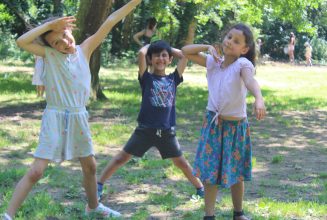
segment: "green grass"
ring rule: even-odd
[[[327,159],[327,148],[325,144],[323,129],[327,108],[327,67],[313,68],[292,67],[282,64],[277,66],[259,66],[257,70],[257,78],[262,88],[268,112],[268,120],[258,123],[250,117],[253,128],[255,151],[263,148],[268,151],[260,155],[253,155],[252,163],[257,172],[253,180],[257,187],[251,191],[251,184],[247,183],[244,207],[246,213],[254,219],[323,219],[327,217],[327,173],[323,170],[317,170],[313,173],[304,173],[305,163],[311,163],[299,157],[301,153],[311,149]],[[160,155],[151,152],[140,159],[134,158],[118,170],[106,186],[105,194],[109,194],[109,200],[104,202],[113,208],[122,210],[127,219],[140,220],[146,219],[154,214],[167,213],[174,219],[184,219],[197,220],[202,218],[204,205],[202,200],[195,202],[190,199],[195,190],[182,173],[170,160],[161,160]],[[14,187],[27,170],[32,160],[31,154],[37,146],[41,112],[45,104],[42,99],[36,99],[35,89],[31,84],[32,67],[1,65],[0,70],[0,151],[0,213],[5,210],[12,194]],[[101,83],[108,100],[90,102],[88,108],[90,115],[92,136],[96,152],[99,173],[115,154],[123,147],[135,128],[141,99],[136,67],[129,68],[101,69]],[[50,165],[17,214],[16,219],[58,219],[62,220],[89,219],[83,216],[86,199],[82,183],[82,173],[78,162],[67,162],[59,166]],[[204,68],[194,66],[186,70],[184,82],[178,89],[176,104],[177,112],[177,135],[187,158],[192,165],[199,136],[199,130],[207,102],[207,94]],[[216,215],[218,219],[232,219],[232,204],[229,190],[221,190],[222,201],[216,205]],[[285,165],[290,165],[296,170],[292,173],[284,173],[279,177]],[[253,97],[248,96],[248,107],[250,116]],[[292,133],[303,127],[302,132]],[[297,157],[290,157],[296,152]],[[128,199],[124,200],[127,193]]]
[[[275,155],[274,157],[273,155],[272,162],[273,164],[277,164],[282,162],[283,160],[283,155]]]

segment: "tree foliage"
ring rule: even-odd
[[[324,59],[325,56],[323,50],[327,37],[327,0],[294,0],[290,1],[280,0],[150,0],[144,0],[133,13],[129,15],[113,29],[111,33],[102,45],[101,51],[97,50],[91,61],[92,74],[94,78],[92,86],[95,91],[99,91],[98,72],[100,64],[105,65],[112,63],[115,57],[121,59],[127,56],[133,59],[139,47],[132,39],[133,34],[145,28],[147,18],[154,17],[159,21],[158,26],[160,38],[165,40],[175,47],[180,47],[191,42],[202,43],[213,43],[221,40],[225,29],[232,24],[242,22],[252,26],[256,37],[262,38],[264,42],[263,51],[275,59],[287,59],[282,48],[287,44],[288,36],[291,31],[297,35],[296,58],[301,59],[304,47],[300,46],[306,41],[314,42],[313,58]],[[0,0],[0,37],[9,41],[14,37],[23,34],[30,24],[38,24],[47,17],[55,15],[77,15],[79,31],[75,32],[78,42],[94,32],[111,10],[116,10],[129,1],[127,0],[102,0],[100,5],[98,1],[86,0]],[[13,56],[13,45],[3,41],[0,45],[1,58],[6,54]]]

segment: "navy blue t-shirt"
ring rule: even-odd
[[[177,86],[183,81],[183,77],[180,77],[177,69],[172,73],[165,76],[159,76],[151,74],[146,70],[141,79],[139,76],[139,80],[142,91],[142,99],[141,108],[137,119],[138,123],[144,126],[149,128],[166,129],[173,127],[176,123],[175,100]]]

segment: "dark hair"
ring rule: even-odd
[[[172,51],[171,47],[167,42],[162,40],[158,40],[151,43],[147,51],[147,56],[150,60],[152,58],[152,54],[156,53],[160,53],[165,50],[168,52],[170,58],[172,55]]]
[[[155,26],[157,23],[157,22],[156,18],[152,17],[150,18],[148,18],[147,21],[147,28],[151,29],[152,30]]]
[[[39,37],[42,43],[46,46],[47,46],[51,47],[49,43],[47,42],[45,38],[48,34],[52,32],[52,30],[48,30],[50,31],[47,31],[40,35]],[[44,23],[52,21],[58,18],[60,17],[51,17],[49,18],[48,18],[42,21],[41,24],[46,24]]]
[[[255,66],[256,52],[255,48],[255,44],[253,34],[251,30],[247,25],[240,23],[231,27],[229,30],[234,29],[241,31],[245,37],[245,42],[247,47],[249,47],[249,49],[247,53],[246,54],[242,54],[241,57],[245,57],[246,58]]]

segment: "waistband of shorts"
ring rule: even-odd
[[[169,128],[152,128],[145,126],[147,125],[141,124],[139,123],[137,127],[140,128],[148,130],[152,130],[155,131],[160,130],[164,132],[167,131],[175,130],[175,127],[173,126]]]
[[[85,106],[81,107],[74,107],[68,106],[70,107],[64,106],[59,106],[47,105],[46,108],[48,110],[53,110],[65,112],[74,113],[85,112],[87,111]]]

